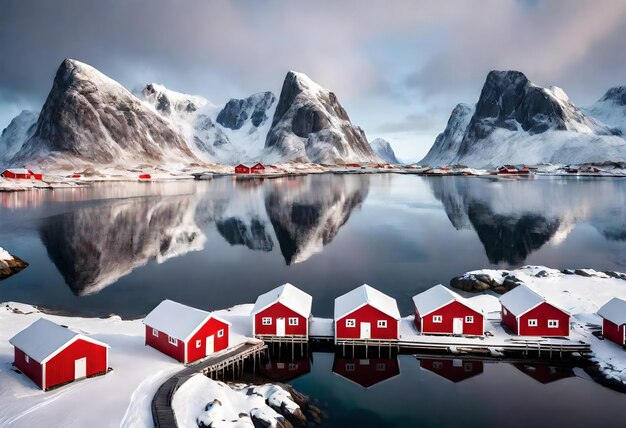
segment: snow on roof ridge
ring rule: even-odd
[[[335,303],[334,319],[337,320],[357,309],[365,305],[369,305],[394,318],[399,320],[401,318],[396,300],[367,284],[364,284],[336,298]]]
[[[502,305],[506,307],[511,313],[517,316],[520,316],[542,303],[545,302],[554,307],[564,312],[569,313],[569,312],[555,304],[547,301],[545,297],[533,288],[526,284],[522,283],[510,291],[502,295],[499,299]]]
[[[619,325],[626,324],[626,300],[621,299],[617,297],[613,297],[613,298],[603,305],[596,313],[603,318],[608,320],[615,324]]]
[[[311,315],[312,300],[312,296],[290,283],[285,283],[259,296],[256,301],[251,313],[253,315],[260,312],[275,303],[279,302],[285,306],[293,310],[300,315],[307,318]]]

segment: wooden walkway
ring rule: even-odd
[[[175,374],[162,384],[158,389],[152,400],[151,409],[155,428],[166,428],[177,427],[176,419],[172,405],[172,400],[175,393],[183,384],[193,376],[199,373],[209,375],[216,373],[220,370],[224,370],[236,363],[242,362],[247,358],[264,352],[267,347],[264,343],[255,341],[242,343],[226,351],[207,358],[197,363],[187,367]]]

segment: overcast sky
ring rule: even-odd
[[[626,85],[626,1],[614,0],[509,0],[403,1],[329,0],[302,1],[62,0],[0,0],[0,130],[22,109],[39,110],[51,86],[55,70],[66,56],[88,63],[132,90],[148,82],[158,82],[178,91],[201,95],[218,104],[264,90],[279,92],[285,73],[291,69],[304,72],[323,86],[334,91],[353,121],[365,129],[369,139],[380,137],[388,138],[402,159],[417,159],[425,154],[437,134],[444,128],[451,110],[459,102],[476,102],[487,72],[492,69],[519,69],[538,85],[560,85],[578,106],[593,103],[611,86]]]

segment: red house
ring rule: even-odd
[[[39,170],[33,170],[29,169],[28,171],[31,175],[31,179],[32,178],[36,180],[43,180],[43,172],[42,172]]]
[[[186,364],[196,361],[216,352],[226,349],[229,345],[229,333],[230,323],[210,313],[169,300],[164,300],[143,319],[146,327],[146,344],[179,361]]]
[[[382,340],[386,341],[399,339],[399,329],[400,315],[396,300],[365,284],[335,299],[334,315],[335,333],[335,344],[348,340]]]
[[[57,386],[88,377],[104,374],[108,371],[108,356],[109,346],[103,343],[44,319],[39,319],[12,338],[10,342],[14,347],[14,366],[27,376],[39,387],[45,391]]]
[[[440,284],[439,284],[413,297],[415,313],[415,324],[422,334],[444,334],[467,335],[484,335],[484,316],[483,311],[471,304],[469,300],[464,298]]]
[[[247,166],[243,164],[238,164],[240,165],[235,166],[235,174],[250,174],[251,170],[250,167]]]
[[[21,168],[14,168],[12,169],[7,169],[2,172],[1,176],[5,178],[16,179],[35,179],[42,180],[42,174],[36,174],[27,169]]]
[[[250,168],[250,172],[253,173],[264,173],[266,168],[265,167],[262,163],[256,163],[255,165]]]
[[[522,283],[512,290],[500,297],[500,302],[502,306],[501,317],[502,315],[502,323],[511,329],[515,334],[523,336],[545,336],[564,337],[569,336],[570,326],[570,314],[564,310],[546,301],[544,297],[540,295]]]
[[[421,368],[436,374],[455,383],[463,381],[475,376],[482,374],[484,369],[484,363],[479,360],[444,359],[427,358],[418,359]]]
[[[251,313],[253,320],[253,336],[270,341],[278,337],[298,338],[308,342],[309,320],[311,316],[312,296],[290,284],[286,283],[258,297]]]
[[[603,337],[621,345],[626,347],[626,301],[618,298],[612,298],[611,300],[601,307],[597,314],[603,318],[602,327],[602,333]]]
[[[397,358],[375,358],[371,359],[345,358],[335,355],[332,372],[366,389],[382,382],[390,379],[400,374],[399,364]]]

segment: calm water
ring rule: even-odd
[[[38,304],[51,308],[96,315],[115,313],[128,317],[143,316],[165,297],[211,310],[256,300],[257,295],[288,280],[314,296],[314,314],[330,317],[334,298],[365,282],[396,297],[402,312],[409,313],[411,296],[438,283],[447,284],[452,277],[473,269],[541,264],[557,268],[585,267],[626,271],[626,180],[612,179],[539,178],[515,180],[463,177],[427,177],[392,175],[326,175],[259,181],[246,181],[221,178],[208,182],[98,184],[92,188],[0,194],[0,245],[32,264],[28,269],[0,283],[0,301],[13,300]]]

